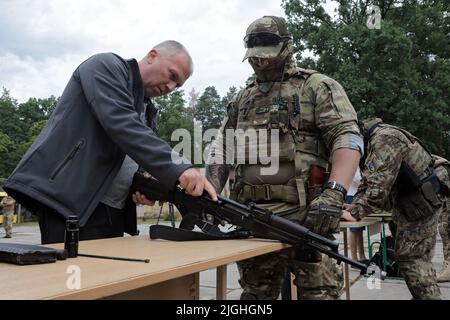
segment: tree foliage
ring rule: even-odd
[[[51,114],[55,108],[57,103],[57,99],[53,96],[49,98],[45,99],[41,99],[31,98],[26,102],[19,105],[18,110],[18,114],[21,120],[21,122],[25,127],[30,128],[34,123],[40,122],[44,120],[48,120]]]
[[[226,112],[228,104],[229,104],[236,94],[237,94],[238,90],[236,87],[232,86],[233,87],[230,87],[228,91],[221,101],[222,109]]]
[[[198,102],[194,110],[194,118],[201,123],[204,131],[211,129],[218,129],[220,126],[224,116],[226,112],[226,108],[222,103],[221,98],[214,86],[208,86],[198,100]]]
[[[157,134],[172,147],[176,145],[178,141],[172,141],[171,136],[174,131],[182,128],[187,130],[193,134],[194,122],[193,117],[185,106],[186,102],[184,99],[184,92],[181,90],[177,90],[169,95],[158,97],[154,99],[155,106],[159,109],[158,125]]]
[[[12,143],[8,135],[5,134],[0,132],[0,153],[4,153],[8,152],[11,147]]]
[[[0,99],[0,117],[1,121],[0,130],[0,177],[8,177],[26,151],[31,145],[47,122],[57,103],[57,99],[53,96],[46,99],[41,99],[31,98],[25,103],[18,104],[16,100],[12,98],[8,90],[4,89]]]
[[[333,16],[326,12],[324,0],[283,0],[282,4],[287,16],[290,30],[293,34],[298,59],[301,66],[318,70],[339,81],[344,87],[360,118],[375,116],[383,118],[386,122],[403,127],[419,137],[428,145],[432,152],[450,157],[450,13],[448,0],[339,0]],[[369,28],[368,21],[371,5],[379,6],[381,18],[381,29]]]
[[[15,142],[21,141],[22,133],[25,127],[21,124],[18,112],[17,114],[18,105],[17,101],[11,97],[9,91],[4,88],[2,94],[0,97],[0,120],[1,118],[0,132],[7,135],[9,138]]]

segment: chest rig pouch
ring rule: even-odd
[[[237,139],[236,164],[261,164],[261,157],[275,155],[277,154],[277,147],[279,150],[278,156],[280,162],[293,161],[295,152],[295,144],[292,134],[290,134],[289,115],[289,109],[292,107],[288,105],[291,101],[286,96],[274,94],[279,84],[272,83],[271,86],[265,85],[260,88],[255,86],[251,88],[248,96],[239,107],[238,115],[236,141]],[[279,130],[279,144],[271,140],[272,130]],[[297,99],[298,103],[298,109],[300,109],[299,99]]]
[[[408,221],[413,222],[429,218],[430,217],[437,213],[442,204],[442,203],[439,197],[440,189],[440,183],[432,167],[427,168],[428,176],[422,180],[411,168],[405,161],[401,166],[401,168],[396,183],[398,190],[398,204],[399,210]]]
[[[298,74],[284,81],[267,84],[253,84],[247,88],[247,93],[243,98],[238,108],[235,160],[238,165],[236,191],[240,202],[260,202],[280,200],[291,203],[298,203],[301,210],[305,208],[311,199],[313,193],[308,188],[308,179],[312,165],[320,165],[325,172],[328,165],[325,148],[321,140],[315,121],[314,108],[313,104],[303,97],[303,87],[308,76]],[[284,164],[291,163],[295,171],[292,175],[293,178],[281,184],[275,173],[272,178],[264,175],[260,178],[261,184],[251,184],[238,178],[245,175],[246,165],[250,164],[263,166],[268,164],[261,162],[261,155],[272,158],[277,157],[281,168],[285,168]],[[273,130],[278,130],[278,143],[272,141],[271,137]]]

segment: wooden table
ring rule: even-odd
[[[348,239],[347,237],[348,233],[348,229],[352,228],[356,228],[365,227],[367,232],[368,240],[368,245],[371,249],[371,244],[370,235],[375,233],[372,228],[379,225],[382,221],[382,219],[378,217],[367,217],[358,222],[349,222],[341,221],[340,225],[341,231],[343,231],[344,237],[343,235],[344,243],[344,255],[348,257]],[[344,271],[346,299],[350,301],[350,288],[355,282],[359,280],[361,276],[358,276],[357,278],[350,282],[349,275],[349,268],[348,264],[344,264]],[[369,258],[371,258],[371,253],[369,253]]]
[[[199,272],[217,267],[217,299],[226,299],[226,265],[237,261],[280,250],[288,246],[277,241],[256,239],[208,241],[176,242],[160,240],[151,240],[146,236],[140,236],[80,242],[79,253],[144,259],[149,258],[151,263],[132,262],[81,257],[59,261],[55,263],[27,266],[22,266],[0,263],[0,299],[164,299],[199,299]],[[81,289],[71,289],[75,273],[67,273],[78,269]],[[62,244],[53,247],[62,248]]]

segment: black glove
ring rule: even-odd
[[[342,214],[342,206],[344,201],[342,192],[336,190],[326,189],[315,199],[311,203],[307,211],[306,219],[303,225],[314,232],[323,235],[329,235],[339,232],[339,225]]]

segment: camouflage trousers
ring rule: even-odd
[[[450,198],[446,198],[444,202],[444,203],[440,217],[438,227],[439,233],[442,239],[443,248],[443,252],[444,258],[446,261],[450,261],[450,242],[449,237],[450,239],[449,221],[448,208],[450,208]]]
[[[396,241],[395,246],[395,257],[402,275],[414,299],[440,299],[440,292],[436,278],[436,273],[431,261],[434,254],[434,250],[436,242],[438,220],[441,212],[440,208],[434,215],[426,219],[415,222],[409,222],[401,215],[395,215],[397,227]]]
[[[3,226],[5,230],[7,236],[12,236],[13,218],[13,212],[11,211],[4,211],[3,214]]]
[[[241,300],[247,300],[251,299],[262,300],[275,300],[279,297],[286,270],[290,271],[295,277],[294,282],[298,291],[298,298],[306,300],[319,299],[339,299],[343,288],[343,273],[342,268],[337,266],[336,262],[327,256],[317,253],[320,261],[316,262],[311,261],[312,259],[305,258],[307,250],[298,248],[289,248],[280,251],[237,262],[240,277],[239,282],[243,290],[241,296]],[[292,205],[278,203],[270,205],[263,206],[281,215],[283,211],[288,210]],[[289,216],[283,216],[287,218],[293,218]]]

